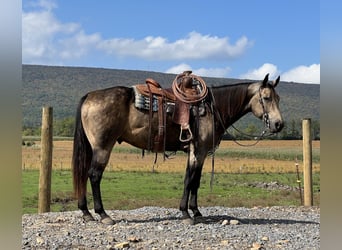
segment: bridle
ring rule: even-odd
[[[266,134],[266,129],[270,129],[270,123],[269,116],[268,112],[267,112],[265,107],[264,100],[262,97],[261,92],[261,85],[259,88],[259,103],[261,104],[263,111],[263,119],[265,127],[265,132]]]

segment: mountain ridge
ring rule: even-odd
[[[88,92],[98,89],[111,87],[120,85],[127,86],[132,86],[138,83],[144,83],[146,78],[152,78],[159,82],[162,87],[170,87],[176,75],[151,71],[115,69],[61,66],[27,65],[23,63],[22,68],[22,104],[23,118],[22,123],[24,127],[36,127],[41,125],[41,110],[43,106],[52,106],[54,111],[54,119],[57,120],[75,116],[77,105],[81,97]],[[297,122],[304,118],[309,118],[320,121],[320,110],[319,106],[320,98],[319,94],[320,90],[320,84],[307,84],[281,81],[276,90],[281,97],[280,108],[285,121],[289,122],[295,120]],[[217,86],[248,81],[250,80],[227,78],[223,78],[203,77],[208,86]],[[244,118],[239,122],[244,128],[250,123],[255,123],[258,127],[262,125],[259,120],[247,115],[247,118]]]

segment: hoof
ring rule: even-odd
[[[109,217],[106,217],[101,219],[101,223],[105,224],[106,225],[114,225],[115,224],[113,220]]]
[[[184,224],[190,225],[194,225],[195,223],[195,221],[191,218],[186,218],[182,220]]]
[[[196,210],[193,210],[193,214],[195,218],[202,217],[202,215],[198,209],[194,209]]]
[[[86,214],[88,215],[83,215],[83,220],[86,222],[95,221],[94,217],[90,214]]]
[[[205,218],[204,218],[201,216],[196,216],[198,217],[194,217],[194,224],[200,223],[204,223],[206,221]]]

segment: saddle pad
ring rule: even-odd
[[[135,96],[135,107],[139,109],[149,110],[150,108],[150,98],[140,94],[136,87],[136,86],[131,87],[133,88]],[[152,110],[153,112],[157,112],[158,110],[158,98],[154,95],[152,95]]]

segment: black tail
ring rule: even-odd
[[[82,124],[81,115],[81,111],[82,105],[87,96],[86,94],[85,96],[81,98],[77,110],[75,125],[74,139],[73,146],[72,166],[73,180],[74,191],[77,198],[85,196],[87,187],[88,173],[90,167],[92,156],[92,151],[91,146],[87,138]]]

